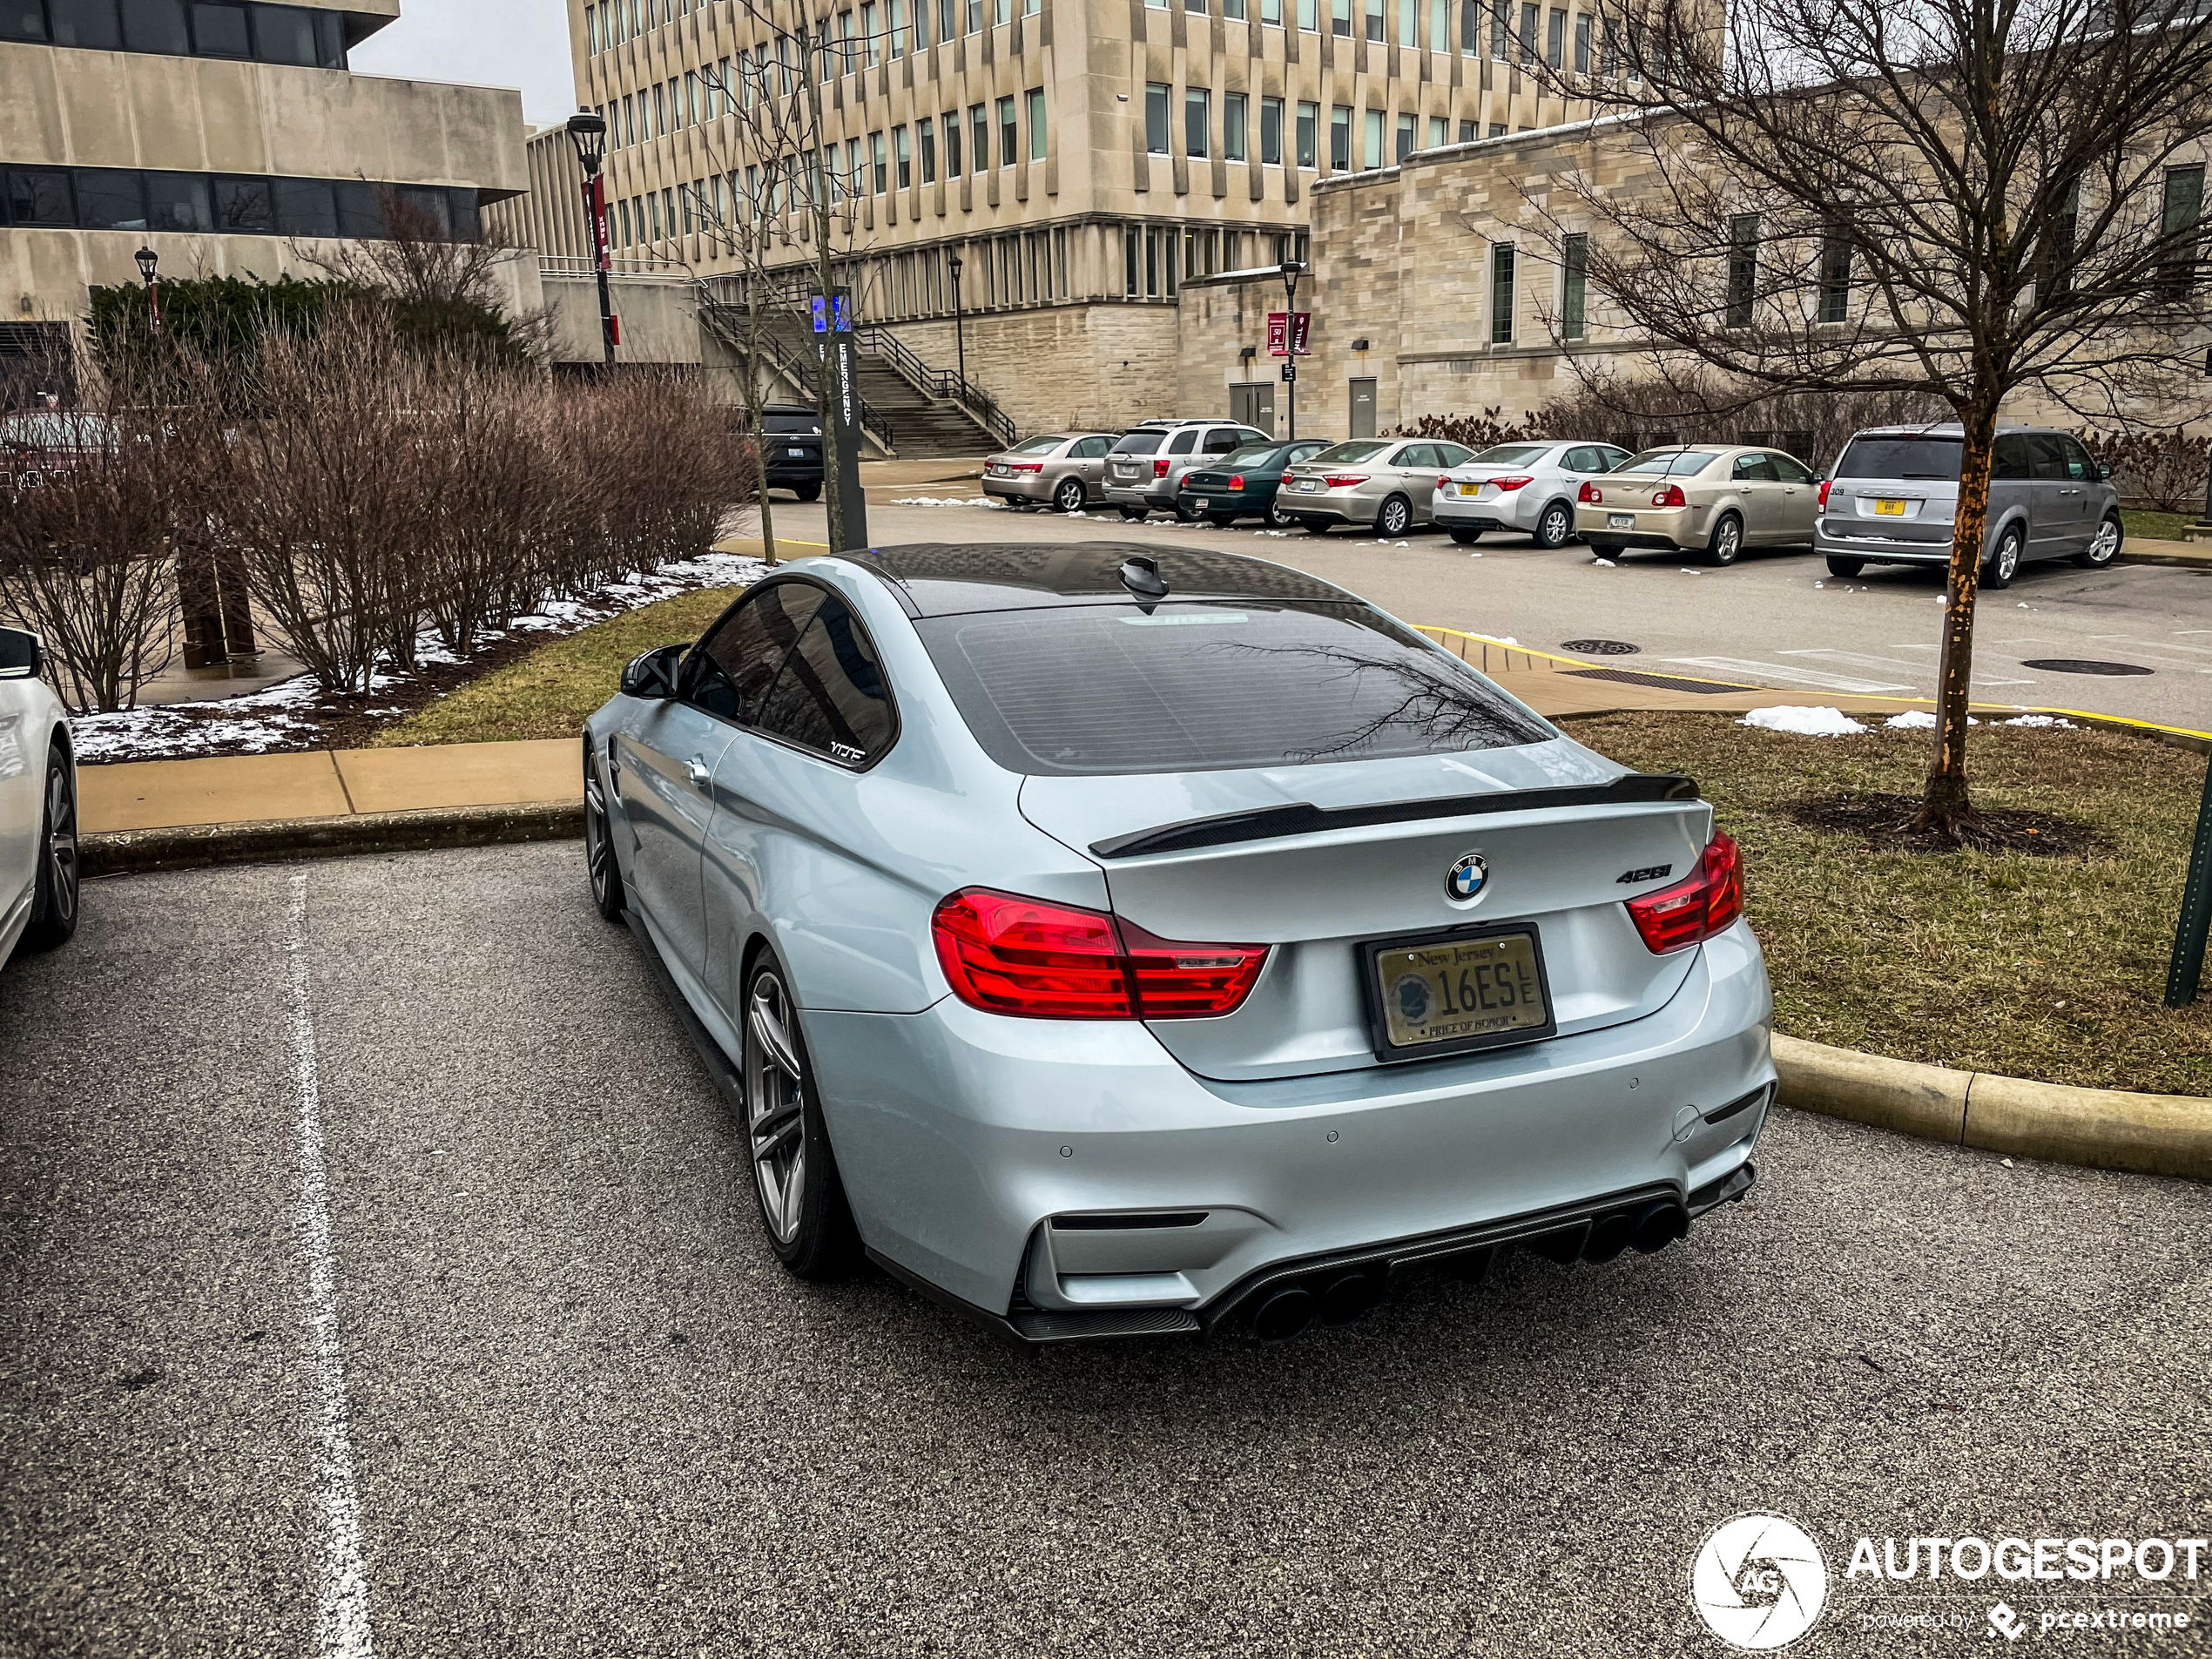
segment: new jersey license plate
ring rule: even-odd
[[[1378,1019],[1378,1046],[1384,1057],[1487,1045],[1550,1035],[1554,1027],[1539,941],[1533,927],[1410,941],[1387,941],[1366,946]]]
[[[1615,530],[1634,529],[1635,521],[1634,513],[1614,513],[1608,516],[1608,528]]]

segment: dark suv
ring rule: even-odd
[[[821,496],[825,474],[825,442],[818,413],[809,407],[795,405],[768,405],[763,411],[759,443],[763,469],[763,487],[791,489],[801,501],[813,502]]]

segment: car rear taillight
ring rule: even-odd
[[[1825,512],[1828,503],[1831,481],[1824,479],[1820,482],[1817,494],[1817,504],[1819,510]]]
[[[1042,472],[1042,463],[1007,462],[1008,470],[1017,472],[1037,473]]]
[[[1242,474],[1231,475],[1228,482],[1228,488],[1233,490],[1242,490],[1244,487],[1244,479]]]
[[[1516,490],[1526,486],[1533,482],[1533,475],[1523,475],[1496,478],[1489,481],[1500,490],[1507,492]]]
[[[1647,948],[1655,954],[1666,954],[1692,946],[1724,930],[1742,914],[1743,899],[1741,852],[1734,839],[1716,830],[1703,852],[1696,872],[1685,880],[1657,892],[1627,900],[1627,907]]]
[[[1170,462],[1166,457],[1155,458],[1153,464],[1153,471],[1155,478],[1163,478],[1166,476]]]
[[[1267,946],[1196,944],[1163,940],[1107,913],[980,889],[968,889],[943,900],[932,918],[935,952],[954,992],[964,1003],[986,1011],[1028,1017],[1076,1019],[1181,1018],[1217,1016],[1233,1011],[1251,991],[1267,954]]]
[[[1337,489],[1354,487],[1367,482],[1366,475],[1329,475],[1325,476],[1324,482],[1329,489]]]
[[[1583,504],[1602,504],[1604,498],[1602,489],[1591,482],[1586,482],[1581,486],[1578,495],[1578,502]]]
[[[1656,508],[1683,507],[1686,505],[1686,498],[1681,487],[1677,484],[1670,484],[1652,495],[1651,504]]]

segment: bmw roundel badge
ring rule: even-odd
[[[1448,870],[1445,883],[1447,898],[1455,902],[1470,902],[1482,893],[1487,882],[1487,867],[1486,860],[1478,853],[1469,853],[1460,857]]]

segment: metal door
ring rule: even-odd
[[[1232,419],[1273,436],[1277,435],[1275,421],[1275,383],[1262,381],[1231,386],[1231,412]]]
[[[1376,381],[1373,378],[1351,379],[1348,435],[1349,439],[1373,438],[1376,435]]]

